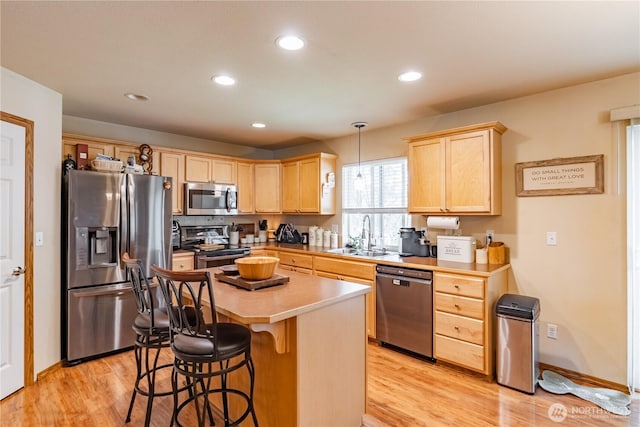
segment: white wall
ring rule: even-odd
[[[41,231],[44,235],[44,246],[34,247],[34,311],[35,315],[34,330],[34,375],[60,361],[60,288],[60,237],[61,149],[62,95],[4,68],[0,69],[0,109],[5,112],[34,121],[34,231]]]
[[[609,121],[609,109],[640,104],[640,72],[619,77],[561,89],[453,113],[429,117],[402,125],[362,133],[362,161],[406,155],[407,147],[402,138],[432,131],[497,120],[508,128],[503,137],[503,215],[495,217],[461,217],[463,234],[481,239],[487,229],[495,230],[497,239],[504,242],[510,250],[512,273],[509,292],[535,296],[541,299],[541,361],[621,384],[626,384],[626,258],[625,188],[618,188],[618,177],[624,182],[625,172],[617,167],[624,164],[624,146],[620,147],[615,128]],[[605,154],[605,194],[535,197],[515,197],[514,164],[520,162],[598,154]],[[325,141],[328,150],[339,155],[338,164],[357,162],[357,136]],[[326,226],[340,222],[340,215],[321,219],[288,217],[288,221],[309,225],[313,223]],[[556,341],[546,338],[547,323],[558,324],[559,337]],[[553,247],[545,245],[545,231],[557,231],[558,245]],[[417,216],[418,226],[425,226],[425,216]],[[338,208],[341,195],[338,185]]]

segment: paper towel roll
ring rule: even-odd
[[[459,217],[455,216],[451,217],[437,216],[428,216],[427,219],[427,228],[435,228],[457,230],[460,225],[459,221]]]

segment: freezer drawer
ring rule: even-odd
[[[137,314],[137,308],[133,291],[128,283],[100,286],[83,289],[67,291],[67,338],[66,359],[68,363],[133,346],[135,341],[135,334],[132,328],[133,322]]]

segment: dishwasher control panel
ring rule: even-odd
[[[431,281],[433,277],[433,272],[429,270],[423,270],[415,269],[384,265],[377,265],[376,272],[390,275],[423,280],[427,281]]]

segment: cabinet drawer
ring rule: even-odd
[[[292,265],[280,265],[279,268],[283,270],[291,271],[309,275],[312,275],[312,270],[307,268],[291,266]]]
[[[436,334],[434,342],[434,354],[435,358],[444,360],[482,372],[485,372],[484,347],[463,341]]]
[[[264,249],[256,249],[252,248],[251,251],[251,256],[264,256],[279,257],[279,255],[277,251],[268,250]]]
[[[279,251],[278,256],[280,260],[280,264],[312,269],[313,263],[313,257],[310,255],[297,254],[293,253]]]
[[[348,276],[370,280],[374,280],[375,274],[375,264],[354,261],[342,260],[330,257],[322,257],[316,256],[314,259],[314,269],[317,271],[322,271],[337,274],[341,276]]]
[[[475,277],[454,275],[442,273],[434,273],[434,288],[436,292],[441,292],[477,298],[484,298],[484,279]]]
[[[437,292],[436,291],[434,304],[435,306],[435,310],[471,317],[482,320],[484,312],[484,300],[472,298]]]
[[[436,334],[444,335],[476,344],[483,345],[484,340],[483,339],[484,321],[437,311],[435,313],[435,325],[434,330]]]
[[[178,271],[187,271],[194,270],[195,265],[194,254],[181,254],[179,255],[173,255],[172,262],[172,269]]]

